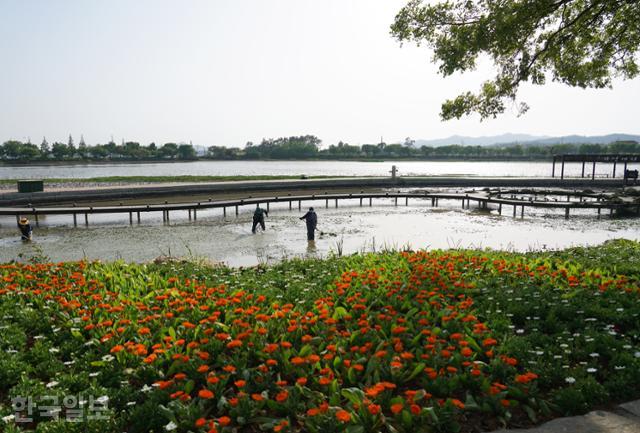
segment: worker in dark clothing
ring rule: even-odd
[[[258,203],[254,212],[253,218],[252,233],[256,234],[256,230],[258,223],[261,226],[263,231],[265,230],[265,215],[268,216],[268,211],[265,210],[261,208],[260,207]]]
[[[307,234],[307,239],[312,242],[315,238],[315,232],[317,225],[317,215],[315,212],[313,207],[310,207],[308,211],[305,215],[300,218],[306,220]]]
[[[20,229],[21,235],[21,240],[26,241],[31,241],[32,239],[32,228],[29,221],[26,217],[21,217],[18,223],[18,228]]]

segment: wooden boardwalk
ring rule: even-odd
[[[393,199],[396,206],[404,199],[404,205],[408,205],[410,199],[425,201],[433,207],[437,207],[440,200],[459,201],[463,209],[469,209],[473,201],[481,209],[488,209],[490,204],[497,207],[498,213],[512,211],[514,217],[524,217],[525,208],[564,209],[565,218],[569,218],[571,210],[584,209],[594,209],[599,219],[603,210],[612,215],[615,211],[624,210],[640,215],[640,202],[632,201],[614,201],[602,194],[560,191],[532,192],[505,191],[491,194],[483,192],[473,193],[452,193],[404,192],[368,193],[364,192],[358,193],[332,193],[305,195],[292,195],[268,197],[250,197],[242,199],[180,203],[171,203],[143,205],[95,206],[39,207],[0,207],[0,215],[9,216],[13,215],[18,219],[22,216],[32,216],[37,226],[41,215],[68,215],[72,217],[74,226],[78,226],[78,218],[82,217],[85,225],[89,226],[89,216],[99,214],[128,214],[129,223],[141,223],[141,215],[156,212],[162,212],[164,222],[170,222],[170,212],[186,211],[190,220],[196,220],[198,211],[209,209],[222,209],[225,217],[229,208],[238,216],[241,207],[252,206],[258,204],[265,205],[268,211],[271,203],[288,203],[290,211],[297,205],[298,211],[302,210],[302,203],[310,201],[325,201],[326,209],[332,204],[337,208],[340,201],[355,200],[361,205],[373,206],[373,199]],[[566,199],[549,199],[549,196],[566,197]]]

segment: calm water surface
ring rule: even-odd
[[[196,162],[114,164],[63,165],[49,166],[0,166],[0,178],[9,179],[83,178],[113,176],[166,176],[189,175],[229,176],[238,175],[291,175],[368,176],[388,176],[392,165],[398,166],[400,175],[457,175],[480,176],[521,176],[532,177],[551,176],[552,162],[474,162],[466,161],[460,162],[440,161],[432,162],[410,161],[357,162],[351,161],[198,161]],[[581,163],[566,164],[565,176],[581,176]],[[612,171],[610,164],[597,164],[596,176],[610,175]],[[555,173],[559,175],[559,165]],[[591,174],[589,166],[587,172]]]

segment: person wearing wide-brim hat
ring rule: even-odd
[[[27,217],[21,217],[18,223],[18,228],[20,229],[21,233],[21,240],[25,241],[29,241],[32,240],[32,228],[29,221]]]

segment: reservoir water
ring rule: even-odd
[[[141,225],[129,226],[127,215],[92,215],[89,227],[74,227],[70,216],[42,216],[41,227],[35,230],[33,244],[19,242],[14,217],[0,217],[0,262],[43,254],[53,261],[87,259],[148,261],[160,256],[193,256],[234,265],[252,265],[294,256],[323,256],[341,251],[345,254],[389,248],[487,248],[522,251],[534,249],[556,249],[576,245],[596,244],[612,238],[640,239],[639,219],[596,219],[593,210],[572,212],[570,220],[565,220],[561,211],[528,209],[523,220],[509,215],[460,209],[458,202],[444,203],[438,208],[431,208],[426,201],[412,200],[408,207],[394,206],[391,200],[379,200],[372,208],[346,203],[338,208],[324,209],[324,201],[309,203],[318,209],[319,231],[315,245],[308,245],[298,210],[290,211],[287,204],[272,205],[265,232],[251,235],[251,208],[243,208],[238,218],[231,214],[224,217],[220,209],[198,212],[198,221],[189,221],[186,212],[173,212],[170,225],[163,224],[160,214],[145,214]],[[372,162],[333,161],[201,161],[174,163],[97,164],[42,166],[0,166],[0,178],[9,179],[31,178],[84,178],[110,176],[235,175],[276,175],[387,176],[392,164],[398,166],[401,175],[426,175],[507,176],[545,177],[551,175],[551,162],[444,162],[390,161]],[[580,176],[581,164],[566,164],[565,176]],[[596,176],[610,176],[613,168],[607,164],[597,164]]]
[[[262,175],[319,176],[388,176],[392,165],[397,165],[400,176],[438,176],[453,175],[476,176],[509,176],[542,177],[552,176],[552,162],[496,161],[389,161],[370,162],[350,161],[196,161],[192,162],[158,163],[124,163],[14,166],[0,165],[0,179],[84,178],[114,176],[158,176],[203,175],[213,176]],[[580,176],[582,167],[581,163],[566,163],[565,176]],[[596,167],[596,177],[611,176],[612,170],[611,164],[598,163]],[[587,165],[586,174],[591,176],[591,167]],[[560,175],[560,166],[556,164],[556,175]],[[622,167],[618,167],[619,176]]]

